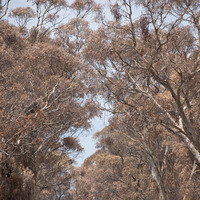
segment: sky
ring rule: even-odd
[[[101,131],[107,124],[108,126],[108,120],[111,115],[109,113],[105,112],[103,112],[102,117],[97,117],[93,119],[91,125],[91,129],[82,133],[79,137],[79,140],[81,144],[84,149],[83,153],[80,154],[76,159],[76,165],[79,166],[82,164],[85,159],[91,155],[96,151],[95,146],[96,142],[93,136],[96,132]],[[21,7],[32,6],[32,4],[31,2],[27,3],[27,0],[11,0],[10,6],[8,6],[12,9],[13,9],[17,7]],[[107,0],[95,0],[96,3],[105,3],[105,5],[108,5],[109,1]],[[108,18],[110,15],[109,11],[107,10],[105,14]],[[94,29],[96,25],[94,23],[91,18],[91,23]],[[136,16],[136,18],[139,13],[139,11],[135,11]],[[11,23],[15,23],[14,20],[10,20]],[[71,0],[67,2],[71,2],[74,0]],[[31,27],[34,24],[30,24]],[[113,3],[114,0],[112,0]]]
[[[103,112],[102,116],[100,117],[96,117],[96,118],[92,120],[91,129],[83,133],[79,138],[79,140],[84,149],[84,151],[77,157],[76,162],[77,162],[76,165],[79,166],[82,164],[85,159],[91,155],[96,151],[95,147],[96,143],[96,141],[93,137],[93,136],[96,132],[100,131],[108,125],[108,120],[111,115],[107,112]]]
[[[31,0],[27,1],[29,0],[11,0],[10,5],[9,3],[9,8],[12,9],[19,7],[25,7],[30,6],[28,7],[33,7],[32,4]],[[97,3],[99,3],[103,4],[108,5],[109,0],[93,0]],[[90,28],[96,28],[96,24],[95,24],[93,19],[90,17],[88,17],[87,20],[88,20],[92,23],[89,23],[93,26]],[[67,20],[72,18],[74,13],[70,12],[72,13],[67,12],[67,17],[65,21],[64,22],[66,21],[67,23]],[[32,21],[26,25],[28,25],[28,27],[32,27],[33,24],[34,26],[34,22]],[[65,1],[69,4],[67,5],[71,5],[71,3],[75,0],[67,0]],[[15,23],[13,19],[11,18],[10,17],[9,22],[14,23]],[[108,11],[106,14],[106,17],[110,16],[110,14]],[[2,0],[3,3],[8,0]],[[64,15],[64,12],[63,13]]]

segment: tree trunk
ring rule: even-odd
[[[183,141],[186,145],[194,157],[199,164],[200,162],[200,154],[199,150],[198,150],[190,139],[184,134],[180,132],[180,133],[177,134],[182,138]]]
[[[169,200],[168,195],[167,195],[165,187],[160,174],[158,170],[152,157],[150,155],[149,158],[150,156],[151,169],[152,175],[157,184],[157,185],[159,189],[159,200]]]

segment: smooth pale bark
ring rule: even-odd
[[[184,134],[180,132],[180,133],[177,134],[182,138],[183,141],[186,145],[195,158],[198,162],[199,164],[200,162],[200,153],[193,144],[191,140]]]
[[[199,151],[195,146],[191,140],[192,139],[190,139],[186,136],[185,131],[183,127],[183,121],[180,115],[179,119],[179,123],[177,123],[169,113],[169,112],[166,111],[151,94],[148,94],[148,95],[153,101],[167,116],[174,125],[176,127],[181,131],[177,132],[176,130],[176,133],[182,140],[186,145],[195,158],[198,162],[199,164],[200,162],[200,153]]]
[[[157,185],[159,189],[159,200],[169,200],[168,196],[165,189],[161,176],[160,172],[158,170],[152,157],[150,156],[149,155],[150,164],[151,162],[151,166],[152,170],[151,168],[152,175],[157,184]]]

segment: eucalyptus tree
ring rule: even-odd
[[[58,18],[58,13],[62,14],[62,9],[71,9],[71,12],[77,10],[75,5],[67,5],[66,1],[60,0],[50,1],[39,0],[31,1],[33,7],[19,8],[6,12],[9,1],[6,1],[4,12],[10,13],[9,16],[15,18],[18,26],[12,25],[7,22],[6,14],[0,21],[0,53],[1,57],[0,64],[0,148],[0,199],[32,199],[62,198],[67,197],[71,181],[71,170],[74,162],[73,156],[83,150],[78,141],[78,133],[89,128],[91,119],[99,113],[98,103],[94,101],[95,91],[92,81],[90,81],[95,74],[94,70],[82,59],[81,55],[71,53],[78,49],[81,43],[81,38],[72,47],[64,48],[60,35],[52,37],[52,31],[57,31],[61,30],[60,18]],[[30,28],[28,24],[31,19],[36,21],[36,26]],[[82,12],[85,8],[89,12],[87,6],[81,9]]]
[[[84,52],[85,57],[88,61],[99,73],[101,80],[99,86],[104,97],[113,104],[111,111],[123,119],[126,117],[129,121],[123,120],[124,124],[123,126],[126,131],[122,130],[121,132],[126,134],[130,140],[138,139],[150,151],[151,149],[146,138],[151,138],[152,132],[158,127],[164,133],[165,131],[183,142],[191,154],[191,162],[197,170],[200,160],[200,151],[199,147],[200,139],[199,130],[200,132],[199,121],[200,117],[199,112],[200,93],[199,84],[200,77],[199,56],[199,41],[200,35],[199,12],[199,1],[150,1],[119,0],[110,2],[110,11],[113,17],[112,19],[106,19],[103,6],[96,10],[97,16],[102,26],[99,29],[91,34],[88,40],[88,44]],[[160,172],[156,170],[156,166],[151,154],[146,158],[151,167],[153,177],[158,186],[160,193],[160,199],[169,199],[168,193],[162,182]],[[141,10],[141,16],[135,17],[135,9]],[[164,138],[167,142],[168,137]],[[192,172],[192,164],[190,168]]]

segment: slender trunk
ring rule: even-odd
[[[159,108],[166,113],[166,115],[169,119],[174,125],[176,127],[180,130],[180,132],[174,131],[174,133],[178,135],[183,141],[186,145],[187,147],[190,151],[198,163],[200,163],[200,151],[196,146],[198,145],[198,141],[192,141],[187,135],[187,129],[186,131],[183,125],[184,121],[182,118],[182,116],[179,117],[179,122],[177,123],[174,118],[170,115],[170,113],[165,110],[154,97],[150,94],[148,94],[148,95]],[[191,135],[192,137],[195,133],[196,136],[198,134],[193,132],[195,131],[193,130],[192,130]],[[190,125],[188,129],[190,132],[191,130]],[[199,37],[200,35],[200,30],[199,32]],[[178,104],[177,105],[178,107]]]
[[[165,190],[164,185],[162,181],[157,173],[155,168],[153,166],[152,168],[152,175],[157,184],[157,185],[159,189],[159,200],[168,200],[168,197]]]
[[[182,139],[183,141],[186,145],[194,157],[199,164],[200,162],[200,154],[199,150],[198,150],[190,139],[184,134],[180,132],[178,134]]]
[[[161,176],[160,172],[159,172],[157,167],[151,155],[149,155],[150,165],[151,163],[151,169],[152,175],[157,184],[157,185],[159,189],[159,200],[169,200],[168,195],[167,195],[165,187],[163,182]]]

